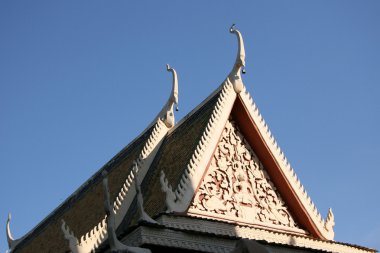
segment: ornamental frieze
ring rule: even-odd
[[[287,207],[269,177],[263,166],[250,146],[239,130],[235,122],[231,119],[227,121],[218,145],[214,154],[207,172],[201,183],[199,188],[196,193],[189,209],[190,213],[204,214],[210,216],[224,217],[227,219],[243,221],[247,223],[252,223],[272,226],[298,229],[298,226],[292,217]]]

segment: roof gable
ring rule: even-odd
[[[60,226],[66,239],[73,239],[70,248],[75,253],[89,252],[106,243],[108,236],[106,218],[101,207],[102,200],[99,181],[104,177],[99,173],[104,170],[108,171],[111,184],[111,194],[115,199],[113,206],[114,222],[120,233],[136,222],[136,204],[137,194],[142,199],[140,188],[135,186],[141,181],[145,202],[137,208],[145,209],[149,215],[156,215],[164,211],[190,216],[198,216],[245,225],[253,229],[261,229],[294,234],[325,240],[333,240],[334,218],[330,208],[325,221],[321,216],[305,191],[271,133],[242,81],[241,73],[245,65],[244,45],[240,32],[232,27],[230,31],[238,36],[239,50],[233,70],[225,80],[206,100],[174,127],[173,106],[178,103],[178,85],[175,71],[168,66],[168,70],[173,72],[173,84],[172,93],[168,101],[156,118],[130,148],[123,150],[93,177],[85,185],[80,191],[71,197],[29,235],[19,241],[12,240],[10,244],[11,251],[24,252],[50,250],[56,251],[67,248],[59,230],[60,219],[65,219],[71,228],[64,224]],[[87,205],[80,199],[88,199],[91,205]],[[159,188],[165,193],[160,195]],[[79,239],[74,236],[73,232],[77,234]],[[97,212],[93,212],[93,206]]]
[[[164,172],[162,172],[161,181],[162,189],[166,194],[166,202],[168,211],[184,213],[191,208],[191,203],[195,194],[195,190],[199,187],[209,165],[212,160],[213,155],[218,146],[219,139],[223,132],[224,127],[230,116],[232,116],[239,126],[242,133],[259,158],[276,188],[289,208],[290,212],[294,214],[297,218],[298,224],[314,237],[325,240],[332,240],[334,236],[333,228],[334,224],[334,218],[330,208],[326,220],[324,220],[307,194],[304,188],[297,178],[295,172],[290,166],[284,154],[279,147],[254,102],[240,79],[237,80],[243,86],[236,90],[236,79],[231,79],[231,75],[221,84],[222,90],[218,102],[215,106],[203,135],[178,184],[171,185],[166,178]],[[290,229],[298,232],[303,233],[295,229]],[[175,190],[172,190],[173,185]]]
[[[236,123],[231,117],[226,123],[218,144],[215,150],[208,168],[197,190],[188,210],[189,214],[198,216],[198,215],[211,218],[232,221],[242,224],[250,224],[272,229],[290,231],[303,234],[307,232],[300,228],[287,206],[280,195],[262,164],[252,148],[239,129]]]

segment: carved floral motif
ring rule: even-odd
[[[226,124],[222,136],[211,161],[210,166],[197,192],[191,205],[190,210],[195,210],[219,215],[224,215],[233,219],[238,219],[250,222],[270,224],[284,226],[294,228],[298,227],[263,167],[263,166],[250,146],[239,130],[234,121],[230,119]]]

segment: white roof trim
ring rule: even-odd
[[[294,170],[290,165],[284,153],[279,146],[277,142],[269,129],[269,128],[248,91],[244,87],[244,90],[239,94],[241,99],[245,105],[248,111],[250,116],[254,122],[257,126],[260,133],[284,174],[287,180],[295,192],[302,204],[306,209],[310,216],[313,222],[324,237],[329,240],[333,240],[334,236],[334,232],[332,228],[334,221],[333,215],[330,208],[328,214],[328,219],[324,220],[313,202],[310,197],[307,193],[304,187],[299,180]]]

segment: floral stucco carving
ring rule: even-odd
[[[247,141],[242,135],[234,121],[230,118],[227,122],[218,145],[212,158],[210,166],[197,191],[189,210],[190,212],[203,213],[209,216],[225,217],[227,219],[237,219],[249,223],[258,223],[267,226],[271,226],[300,229],[297,225],[261,163]]]

